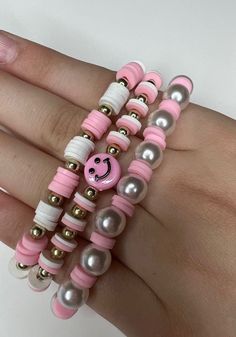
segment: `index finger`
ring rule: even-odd
[[[22,38],[4,31],[0,31],[0,68],[25,81],[49,91],[85,109],[89,110],[96,106],[98,99],[105,90],[108,84],[115,79],[115,73],[110,70],[78,60],[60,53],[56,51],[38,44]]]

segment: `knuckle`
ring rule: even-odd
[[[52,154],[59,158],[63,158],[64,149],[71,138],[78,135],[79,129],[83,119],[86,113],[76,106],[69,103],[65,103],[55,110],[49,112],[43,123],[41,135],[41,142],[44,148]]]

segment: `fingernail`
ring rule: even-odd
[[[8,36],[1,32],[0,33],[0,64],[7,64],[11,63],[16,59],[18,52],[18,48],[17,44],[13,39],[8,37]]]

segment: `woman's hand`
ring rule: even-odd
[[[114,258],[110,270],[100,278],[91,290],[88,305],[123,331],[127,336],[144,337],[192,337],[234,337],[236,329],[236,145],[235,137],[236,122],[216,112],[191,104],[181,115],[174,133],[169,137],[162,165],[154,173],[146,199],[136,209],[135,216],[130,219],[124,232],[118,239],[112,252]],[[69,140],[79,132],[81,123],[90,109],[97,107],[99,98],[114,77],[113,71],[78,61],[28,41],[2,32],[9,49],[3,53],[0,46],[0,123],[13,132],[12,136],[0,130],[0,185],[12,194],[0,193],[0,220],[1,226],[0,239],[13,248],[24,231],[31,227],[35,209],[40,199],[46,200],[48,185],[59,165],[63,165],[63,151]],[[93,227],[90,220],[85,232],[81,234],[77,251],[67,259],[62,278],[66,277],[77,261],[81,250],[88,242]],[[133,137],[131,149],[120,157],[123,173],[127,169],[135,148],[141,137]],[[109,204],[112,192],[102,193],[98,203],[98,209]],[[96,148],[105,150],[105,144],[102,140]]]

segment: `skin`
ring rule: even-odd
[[[119,237],[112,252],[113,262],[108,272],[100,277],[90,292],[88,305],[130,337],[207,337],[234,337],[236,329],[236,248],[235,242],[236,230],[236,162],[235,121],[216,112],[190,103],[186,110],[182,113],[175,131],[168,139],[163,162],[154,172],[147,197],[137,206],[134,217],[128,220],[127,227]],[[0,239],[10,247],[14,247],[24,231],[31,227],[34,210],[41,198],[46,201],[47,186],[59,165],[63,165],[63,151],[69,140],[79,132],[81,122],[92,108],[96,108],[98,100],[114,77],[114,72],[70,58],[41,46],[3,32],[15,41],[17,54],[6,63],[0,65],[0,123],[13,133],[0,132],[0,186],[9,191],[10,195],[0,192]],[[74,254],[68,257],[59,282],[66,278],[78,259],[82,249],[88,242],[93,228],[90,220],[84,233],[80,233],[79,246]],[[139,135],[132,138],[132,145],[127,154],[119,156],[123,173],[133,156],[134,147],[142,140]],[[98,208],[108,205],[114,190],[103,194],[98,200]],[[102,140],[98,145],[98,149],[105,150],[105,144]],[[83,180],[78,190],[82,191],[84,185]],[[158,101],[150,109],[156,109]],[[70,201],[64,208],[69,209]]]

